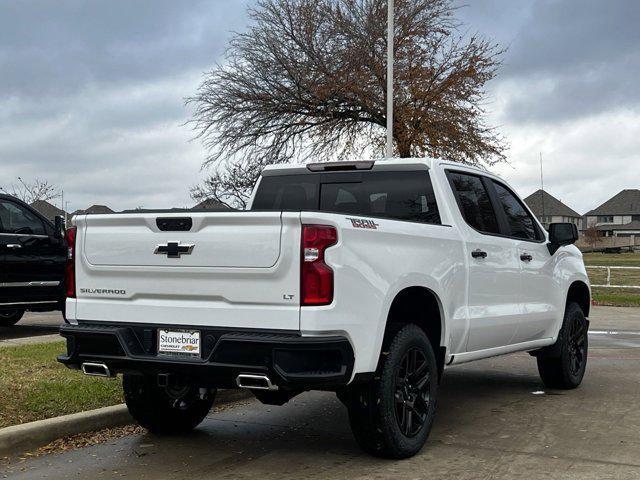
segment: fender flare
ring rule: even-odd
[[[380,316],[377,323],[378,329],[376,336],[376,343],[373,350],[378,357],[381,351],[391,306],[396,297],[403,291],[409,288],[423,288],[433,294],[437,302],[440,313],[440,325],[441,337],[439,342],[441,347],[449,348],[449,326],[446,320],[448,313],[446,306],[442,303],[441,286],[437,280],[425,274],[414,272],[410,272],[400,277],[390,286],[385,296],[381,310]]]

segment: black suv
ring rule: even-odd
[[[65,298],[64,276],[68,249],[64,239],[62,218],[56,218],[55,226],[48,220],[27,204],[13,197],[6,195],[0,195],[0,326],[11,326],[20,320],[26,310],[33,311],[42,311],[63,310]]]

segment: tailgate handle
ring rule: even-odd
[[[164,218],[160,217],[156,219],[156,224],[160,231],[189,231],[192,227],[192,219],[189,217],[170,217]]]

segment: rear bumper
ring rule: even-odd
[[[59,332],[67,341],[67,354],[58,356],[58,361],[71,368],[80,369],[83,362],[105,363],[112,373],[172,374],[185,376],[201,385],[219,388],[235,388],[238,374],[266,374],[278,387],[294,389],[331,389],[346,385],[350,380],[354,363],[354,355],[350,342],[342,336],[303,337],[296,333],[212,329],[197,327],[172,326],[179,329],[192,328],[201,332],[202,352],[199,358],[188,358],[157,355],[157,328],[172,328],[168,325],[84,323],[77,325],[63,325]]]

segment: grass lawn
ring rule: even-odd
[[[640,267],[640,253],[624,253],[616,254],[594,253],[585,253],[583,255],[585,264],[588,265],[617,266],[633,266]]]
[[[592,293],[594,300],[603,305],[624,306],[640,306],[640,289],[604,288],[594,287]],[[640,267],[640,254],[636,253],[607,254],[601,253],[585,253],[584,260],[586,265],[615,266],[629,266]],[[640,270],[611,270],[611,285],[640,285]],[[606,284],[606,278],[607,274],[605,269],[587,269],[591,283],[594,284]]]
[[[0,393],[0,428],[8,426],[87,410],[117,404],[123,401],[121,384],[119,380],[102,378],[93,378],[85,376],[80,372],[67,369],[54,358],[65,350],[64,341],[46,344],[4,347],[0,347]]]
[[[601,288],[594,287],[592,290],[592,298],[600,305],[631,307],[640,307],[640,292],[632,289],[623,289]]]

